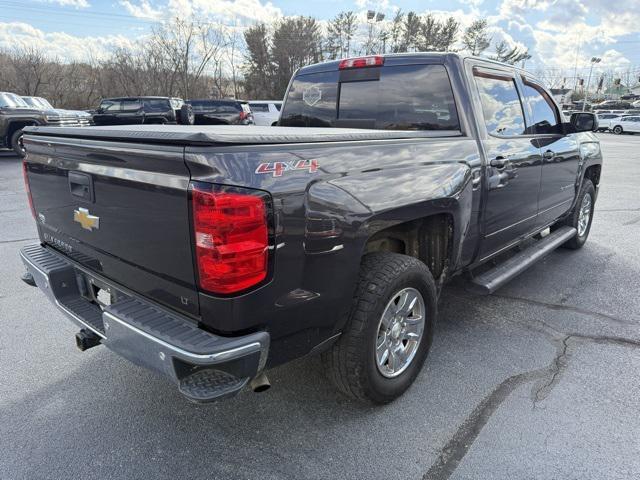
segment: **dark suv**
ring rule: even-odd
[[[223,100],[197,99],[195,100],[189,100],[186,102],[192,106],[195,118],[195,125],[250,125],[254,124],[253,116],[249,105],[246,101],[232,100]]]
[[[152,97],[128,97],[103,99],[93,115],[93,120],[96,125],[117,125],[140,124],[179,124],[192,125],[194,121],[192,110],[182,99],[169,97]]]

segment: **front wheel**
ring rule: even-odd
[[[612,131],[613,131],[614,134],[618,134],[619,135],[623,133],[623,128],[620,126],[615,126]]]
[[[362,261],[360,275],[350,314],[341,336],[331,349],[323,354],[323,360],[328,376],[340,391],[353,398],[375,404],[388,403],[400,396],[414,381],[421,370],[430,348],[437,311],[436,287],[432,275],[424,263],[412,257],[393,253],[381,252],[366,255]]]
[[[593,218],[593,214],[595,205],[595,188],[590,179],[584,179],[578,198],[576,205],[570,216],[564,220],[563,225],[567,225],[576,228],[577,233],[574,237],[561,246],[565,248],[574,249],[580,249],[586,242],[589,234]]]
[[[26,155],[26,149],[24,145],[23,138],[23,130],[21,129],[13,133],[10,141],[11,147],[14,151],[20,158],[24,158]]]

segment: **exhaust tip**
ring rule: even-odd
[[[94,347],[100,345],[101,341],[100,337],[94,333],[85,329],[81,329],[75,336],[77,346],[79,350],[84,351]]]
[[[260,373],[257,377],[253,378],[250,383],[250,386],[254,392],[259,393],[268,390],[271,386],[270,382],[268,378],[264,373]]]

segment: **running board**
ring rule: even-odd
[[[519,253],[488,271],[474,278],[470,286],[470,291],[483,295],[488,295],[494,292],[506,283],[521,273],[561,245],[575,236],[577,232],[574,227],[565,226],[556,230]]]

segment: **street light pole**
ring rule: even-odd
[[[587,83],[586,88],[584,95],[583,102],[582,111],[585,111],[586,105],[587,96],[589,91],[590,82],[593,70],[594,65],[600,62],[602,58],[596,57],[592,57],[591,60],[591,65]]]
[[[374,23],[380,22],[386,18],[384,14],[380,12],[376,13],[376,12],[372,10],[368,10],[367,12],[368,34],[368,38],[367,45],[366,54],[369,55],[373,53],[373,31]],[[386,38],[382,41],[386,43]]]

